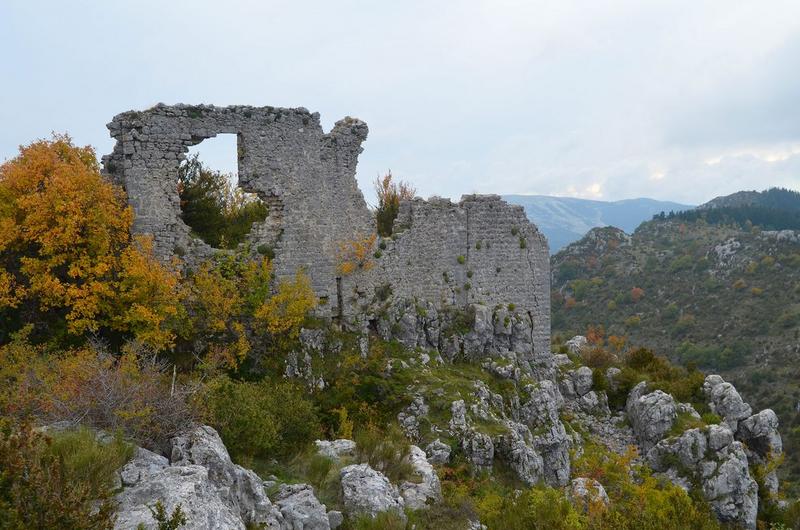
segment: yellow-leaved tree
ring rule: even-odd
[[[276,337],[286,336],[291,339],[298,337],[302,325],[308,312],[316,306],[317,300],[314,294],[309,277],[303,271],[298,271],[293,280],[284,280],[279,283],[276,294],[263,302],[256,310],[254,316],[257,322],[263,324],[266,331]]]
[[[130,231],[133,215],[122,190],[104,179],[92,147],[76,147],[67,135],[55,135],[49,140],[40,140],[20,148],[19,156],[0,165],[0,323],[0,341],[25,323],[33,323],[36,329],[48,338],[82,335],[105,328],[124,332],[158,350],[172,347],[175,336],[169,321],[179,315],[179,273],[155,260],[147,239],[133,240]]]

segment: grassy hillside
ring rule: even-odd
[[[800,271],[800,233],[761,231],[756,227],[748,231],[734,225],[716,225],[699,218],[691,222],[665,216],[643,224],[630,236],[614,228],[597,229],[552,257],[553,333],[564,337],[576,332],[585,333],[590,326],[601,326],[604,333],[649,346],[679,363],[694,363],[706,370],[719,372],[732,380],[753,406],[774,408],[781,421],[787,453],[792,459],[783,471],[794,478],[800,476],[800,463],[795,456],[800,445],[800,416],[796,410],[800,401]]]

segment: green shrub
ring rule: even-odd
[[[669,268],[670,272],[676,272],[684,270],[691,269],[694,263],[694,261],[691,255],[684,255],[677,258],[671,262]]]
[[[385,428],[379,428],[373,424],[369,424],[355,431],[354,440],[357,445],[357,457],[361,462],[368,463],[372,468],[382,472],[393,482],[399,482],[413,477],[414,471],[407,458],[410,450],[410,445],[404,434],[396,423],[391,423]]]
[[[232,455],[246,461],[256,457],[273,457],[277,455],[288,455],[302,450],[312,441],[321,435],[321,426],[313,403],[307,399],[305,390],[291,383],[280,381],[242,382],[221,376],[210,383],[206,403],[209,423],[217,429]]]
[[[388,512],[382,512],[373,517],[367,514],[358,516],[351,522],[350,527],[354,530],[406,530],[406,524],[402,516],[395,512],[392,511]]]
[[[156,502],[155,507],[148,507],[150,510],[153,517],[157,524],[157,530],[176,530],[187,523],[186,517],[182,509],[181,504],[178,504],[170,515],[167,515],[166,509],[160,500]],[[144,525],[140,525],[140,528],[144,528]]]
[[[523,492],[519,496],[511,495],[486,499],[478,505],[481,512],[481,522],[493,529],[516,530],[579,530],[587,527],[587,518],[578,512],[572,504],[560,490],[547,487],[540,488],[532,488]]]
[[[99,441],[95,432],[85,427],[54,434],[50,441],[49,451],[59,459],[69,477],[76,482],[87,485],[91,494],[99,497],[107,490],[113,486],[116,472],[120,468],[133,456],[133,446],[124,441],[119,434],[101,442]]]
[[[132,455],[132,447],[117,437],[105,444],[99,442],[91,431],[81,430],[48,435],[34,431],[28,426],[6,426],[0,434],[0,527],[12,529],[46,528],[71,529],[109,529],[113,527],[115,505],[112,498],[114,471],[126,463]]]
[[[267,205],[255,196],[247,194],[232,184],[228,175],[205,168],[195,154],[181,165],[178,172],[179,194],[183,220],[199,238],[215,248],[234,248],[245,239],[251,228],[253,223],[265,220],[268,213]]]
[[[465,264],[466,260],[465,256],[464,255],[461,255],[457,256],[457,262],[462,265]]]
[[[262,255],[272,260],[275,256],[274,247],[270,245],[266,244],[262,244],[257,247],[257,252]]]

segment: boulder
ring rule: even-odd
[[[373,469],[367,464],[356,464],[347,466],[341,469],[340,476],[342,501],[347,514],[351,516],[366,514],[373,517],[382,512],[393,511],[405,519],[404,509],[405,503],[397,488],[381,473]]]
[[[560,411],[564,403],[564,399],[555,384],[548,380],[542,380],[538,384],[525,386],[524,392],[528,394],[528,398],[519,408],[518,415],[521,421],[532,431],[533,435],[531,444],[536,452],[541,456],[543,463],[543,478],[550,486],[565,486],[569,480],[570,468],[569,450],[571,446],[571,440],[559,418]]]
[[[678,436],[659,441],[647,454],[647,462],[653,469],[669,479],[677,485],[687,490],[691,484],[699,485],[705,498],[720,521],[750,529],[755,528],[756,516],[758,505],[758,486],[749,473],[748,459],[741,442],[733,441],[732,433],[725,424],[711,426],[706,430],[690,429]]]
[[[428,462],[434,465],[444,465],[449,462],[451,453],[451,447],[437,439],[436,439],[425,448],[425,454],[426,452]]]
[[[275,509],[265,493],[262,482],[254,472],[233,463],[218,433],[210,426],[199,426],[188,433],[172,439],[171,466],[200,465],[207,469],[209,479],[217,488],[221,497],[237,512],[243,521],[254,524],[270,524],[275,522]]]
[[[328,517],[329,523],[331,530],[334,530],[342,525],[344,521],[344,517],[342,512],[333,510],[327,513]]]
[[[700,429],[690,429],[678,436],[659,441],[656,445],[649,450],[646,456],[648,464],[656,471],[664,471],[674,464],[675,458],[685,469],[693,469],[705,457],[708,444],[706,436]]]
[[[776,414],[770,409],[765,409],[739,422],[736,437],[745,443],[748,448],[763,459],[767,458],[771,455],[777,456],[782,453],[782,440],[778,430],[779,422]]]
[[[641,382],[631,390],[626,403],[626,412],[644,454],[659,441],[660,441],[671,428],[677,416],[677,406],[673,397],[659,390],[649,393],[645,382]]]
[[[467,429],[466,412],[466,406],[464,400],[458,400],[451,403],[451,419],[449,423],[450,431],[455,434],[465,431]]]
[[[543,432],[534,434],[532,444],[537,453],[542,456],[544,481],[549,485],[554,487],[566,485],[569,480],[571,467],[569,450],[572,444],[572,440],[561,421],[557,421],[544,428]]]
[[[323,440],[316,440],[315,445],[319,454],[335,461],[338,461],[345,457],[354,457],[356,449],[356,444],[354,441],[346,439],[338,439],[333,441]]]
[[[710,425],[708,431],[708,446],[714,451],[718,451],[729,445],[734,441],[734,435],[727,425]]]
[[[316,497],[311,486],[304,484],[295,484],[289,485],[283,484],[273,499],[283,518],[281,525],[281,530],[330,530],[331,526],[326,508]]]
[[[419,482],[404,481],[400,486],[400,492],[404,500],[407,507],[414,510],[424,509],[429,502],[437,502],[442,498],[440,481],[435,471],[426,458],[425,452],[415,445],[411,445],[408,460],[414,470],[415,474],[420,478]]]
[[[568,491],[568,495],[572,503],[582,511],[587,512],[591,505],[601,504],[608,507],[610,501],[604,487],[597,481],[591,478],[579,477],[572,480]]]
[[[397,420],[404,432],[408,438],[415,441],[419,439],[419,419],[427,415],[429,410],[428,406],[421,395],[417,395],[407,407],[402,411],[398,413]]]
[[[590,367],[582,366],[570,373],[576,394],[580,397],[591,391],[593,380],[593,373]]]
[[[749,473],[747,457],[741,442],[735,441],[717,453],[715,460],[708,463],[703,470],[702,491],[720,522],[735,524],[747,529],[755,529],[758,507],[758,485]]]
[[[566,354],[554,354],[552,358],[553,364],[557,369],[562,366],[566,366],[571,364],[572,362]]]
[[[724,381],[719,375],[712,375],[706,377],[704,382],[703,389],[712,411],[722,417],[725,422],[729,425],[732,431],[736,432],[739,421],[749,417],[752,413],[751,407],[745,403],[733,385]]]
[[[205,530],[214,530],[222,528],[236,530],[245,530],[245,524],[236,506],[229,503],[219,492],[218,488],[209,477],[209,469],[199,465],[187,465],[185,466],[168,466],[138,482],[136,485],[124,488],[116,497],[118,508],[114,530],[137,530],[141,528],[149,530],[158,528],[150,510],[159,501],[163,504],[168,514],[172,513],[179,504],[186,517],[186,528]],[[269,529],[280,529],[280,523],[276,517],[266,523]]]
[[[775,413],[770,409],[765,409],[760,412],[749,417],[739,422],[736,438],[744,443],[750,461],[762,465],[766,464],[782,455],[782,439],[778,431],[778,419]],[[774,494],[778,492],[779,483],[776,470],[772,469],[764,478],[764,486],[770,493]]]
[[[473,430],[466,433],[462,440],[462,448],[466,457],[477,471],[491,471],[494,459],[494,446],[491,437],[484,433],[478,432]]]
[[[584,349],[588,346],[588,339],[584,336],[580,335],[576,335],[567,341],[565,345],[570,353],[574,355],[580,355]]]
[[[124,487],[134,486],[140,482],[148,479],[162,470],[169,465],[169,461],[166,457],[162,456],[140,447],[135,447],[133,458],[119,471],[121,485]]]
[[[509,433],[498,436],[494,439],[495,449],[498,454],[516,474],[521,481],[530,486],[534,485],[542,479],[544,463],[542,457],[538,454],[529,441],[532,437],[530,430],[527,426],[509,420],[506,425]]]

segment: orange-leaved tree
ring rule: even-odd
[[[0,340],[28,321],[49,338],[63,338],[63,331],[74,337],[106,328],[127,332],[158,350],[171,347],[174,337],[168,322],[178,314],[178,273],[155,260],[147,241],[141,240],[134,246],[130,232],[133,216],[122,190],[103,179],[93,148],[75,146],[67,135],[54,135],[51,140],[40,140],[20,148],[19,156],[0,165],[0,322]]]
[[[337,258],[337,272],[342,276],[346,276],[358,271],[369,271],[374,265],[372,259],[376,238],[375,233],[365,237],[357,237],[352,240],[340,242]]]

